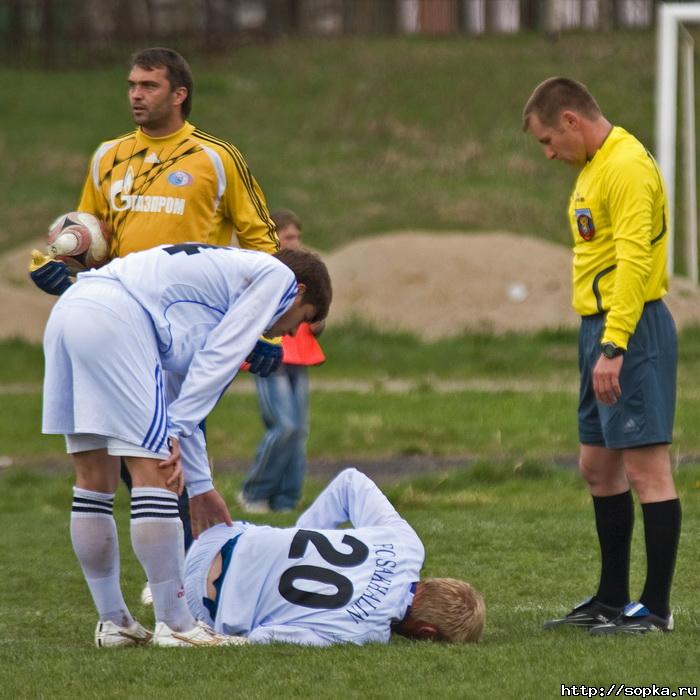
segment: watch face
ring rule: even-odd
[[[609,359],[612,359],[616,357],[621,354],[619,349],[615,345],[611,343],[604,343],[601,348],[604,356]]]

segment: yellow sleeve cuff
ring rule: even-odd
[[[601,339],[601,343],[613,343],[615,346],[626,350],[629,342],[629,334],[616,329],[608,329],[606,328]]]

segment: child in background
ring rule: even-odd
[[[325,321],[311,324],[302,323],[295,336],[283,337],[283,360],[279,369],[265,378],[254,375],[262,419],[267,429],[256,452],[255,459],[238,499],[243,510],[250,513],[265,513],[271,511],[290,511],[297,505],[301,495],[306,463],[305,447],[308,435],[308,366],[320,364],[326,359],[315,337],[324,330]],[[276,225],[281,249],[297,249],[301,247],[302,223],[291,210],[280,210],[270,214]]]

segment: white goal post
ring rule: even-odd
[[[685,257],[688,275],[697,285],[698,281],[697,203],[695,152],[694,85],[694,45],[692,37],[682,25],[700,23],[700,2],[681,3],[661,2],[658,6],[657,39],[656,108],[656,156],[667,186],[670,214],[670,228],[668,265],[670,274],[674,274],[675,236],[674,218],[676,183],[676,127],[678,115],[678,59],[681,54],[682,80],[682,109],[681,122],[684,156],[682,166],[684,191],[685,237],[686,244]]]

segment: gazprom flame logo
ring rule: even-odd
[[[117,180],[111,183],[110,192],[110,207],[112,211],[121,211],[130,210],[138,212],[147,212],[159,214],[165,214],[184,215],[186,199],[156,194],[131,194],[134,183],[133,169],[129,168],[123,179]],[[171,183],[180,186],[192,183],[193,178],[182,170],[170,175],[168,179]],[[171,179],[175,175],[182,175],[179,183],[173,183]]]
[[[130,208],[130,196],[134,181],[134,176],[132,168],[130,166],[122,180],[116,180],[111,183],[110,191],[111,209],[114,211],[122,211]]]
[[[184,171],[180,170],[179,171],[175,171],[168,175],[167,179],[169,183],[175,186],[180,187],[186,186],[192,184],[193,180],[192,175]]]

